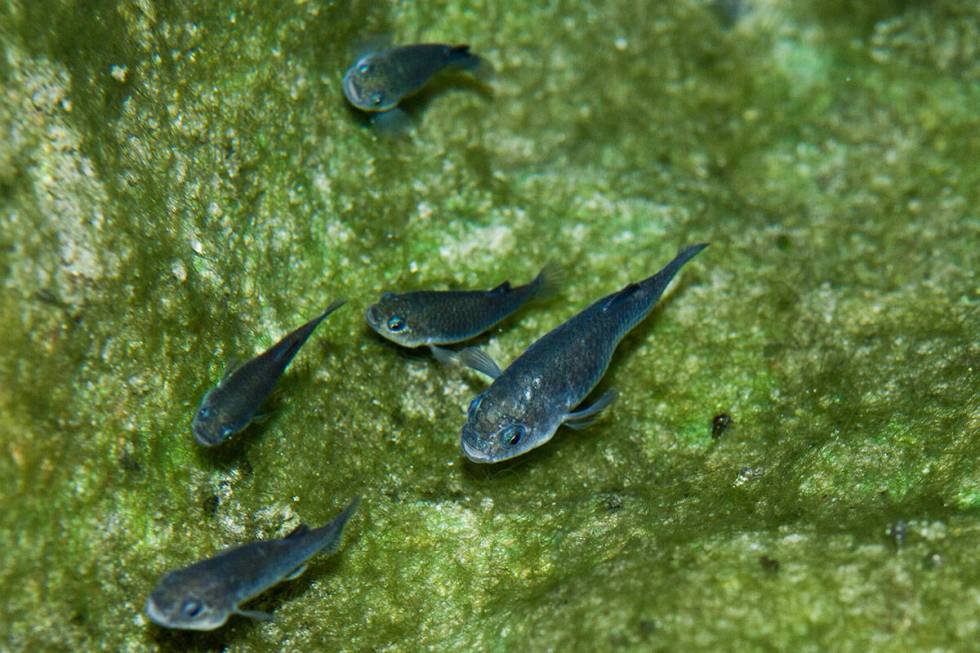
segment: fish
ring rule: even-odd
[[[423,88],[435,74],[447,69],[458,69],[476,73],[487,68],[483,58],[471,52],[468,45],[452,45],[436,43],[407,45],[371,50],[360,56],[346,72],[342,81],[344,95],[352,106],[373,116],[376,123],[380,118],[383,122],[401,127],[406,118],[404,112],[397,108],[400,102]]]
[[[152,622],[165,628],[203,631],[216,629],[225,624],[231,615],[235,614],[267,621],[273,617],[265,612],[241,609],[241,605],[282,581],[294,579],[305,571],[309,558],[320,552],[333,553],[338,550],[344,528],[361,501],[357,496],[338,516],[321,528],[310,529],[303,523],[284,538],[252,542],[227,549],[212,557],[165,574],[147,599],[144,610]]]
[[[703,243],[683,248],[672,261],[655,274],[598,300],[533,343],[503,372],[490,357],[477,348],[467,348],[458,354],[461,362],[493,379],[491,385],[471,401],[461,433],[461,448],[465,457],[476,463],[494,463],[514,458],[548,442],[562,424],[578,430],[588,426],[616,399],[617,391],[610,388],[588,407],[576,409],[601,380],[620,341],[651,312],[670,282],[682,267],[709,244]]]
[[[262,418],[257,415],[259,409],[272,392],[279,379],[296,354],[320,323],[334,311],[345,304],[347,300],[339,300],[332,303],[321,314],[285,336],[268,350],[241,365],[232,364],[221,381],[205,394],[192,422],[192,430],[198,443],[207,447],[217,446],[244,429],[254,420]]]
[[[369,326],[384,338],[408,348],[428,346],[439,361],[448,362],[455,354],[440,346],[470,340],[500,323],[530,301],[550,297],[558,290],[560,274],[558,268],[547,264],[530,283],[514,287],[507,280],[490,290],[468,291],[416,291],[398,294],[390,292],[383,293],[379,301],[365,309],[365,318]]]

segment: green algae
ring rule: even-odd
[[[961,649],[980,635],[976,539],[980,532],[980,324],[978,187],[980,76],[975,57],[980,11],[970,2],[758,2],[729,30],[706,2],[500,4],[354,3],[86,3],[43,1],[0,8],[0,125],[0,267],[0,378],[0,587],[9,588],[0,612],[0,641],[10,650],[717,650],[721,648],[803,650]],[[603,385],[622,392],[614,408],[589,431],[562,433],[547,446],[499,469],[470,466],[458,453],[458,429],[481,379],[393,349],[369,333],[358,312],[383,288],[476,286],[533,276],[543,260],[560,260],[570,270],[561,300],[531,308],[485,341],[502,363],[592,299],[662,266],[682,243],[713,241],[649,321],[626,339]],[[163,633],[141,615],[144,598],[162,573],[244,539],[281,535],[302,521],[323,522],[356,493],[366,496],[341,552],[255,602],[277,615],[270,624],[238,620],[210,634]],[[381,32],[402,40],[466,41],[496,65],[493,97],[449,84],[423,98],[410,140],[378,141],[344,105],[338,82],[356,41]],[[352,303],[319,329],[283,380],[273,418],[216,452],[195,447],[189,427],[192,410],[231,357],[254,354],[339,295]],[[711,439],[711,417],[724,410],[735,422],[719,440]]]

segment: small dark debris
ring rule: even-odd
[[[927,570],[932,570],[937,568],[943,564],[942,556],[936,551],[933,550],[928,552],[923,559],[923,567]]]
[[[779,572],[781,566],[779,561],[766,555],[759,556],[759,564],[764,571],[771,574],[775,574]]]
[[[124,471],[135,474],[140,472],[142,468],[139,461],[135,455],[128,451],[123,451],[119,458],[119,463]]]
[[[887,532],[888,536],[894,540],[896,548],[900,550],[904,543],[907,530],[907,524],[904,520],[900,520],[889,526]]]
[[[605,510],[610,513],[614,513],[619,511],[623,508],[624,502],[621,496],[616,493],[608,493],[603,495],[602,500],[602,504]]]
[[[719,439],[724,433],[733,423],[733,419],[729,414],[722,412],[713,417],[711,425],[711,435],[713,439]]]
[[[657,629],[657,622],[651,619],[641,619],[637,625],[637,629],[640,635],[644,638],[646,638],[653,634]]]
[[[213,494],[203,500],[202,507],[205,513],[210,516],[214,516],[216,513],[220,504],[220,496]]]

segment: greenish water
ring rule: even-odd
[[[980,635],[980,283],[980,113],[980,6],[971,1],[757,1],[730,27],[707,2],[636,3],[92,2],[9,2],[0,9],[0,318],[0,649],[30,651],[361,650],[969,650]],[[529,279],[546,259],[566,265],[566,285],[558,301],[530,308],[483,341],[502,364],[595,298],[656,270],[683,244],[711,240],[658,310],[623,343],[603,384],[621,391],[617,403],[587,432],[562,431],[548,446],[493,469],[463,462],[457,443],[467,403],[485,385],[481,378],[396,349],[369,333],[359,312],[384,289],[479,287]],[[302,520],[318,525],[331,517],[356,493],[366,497],[340,551],[250,605],[276,614],[268,624],[238,618],[214,633],[173,633],[147,623],[142,603],[162,573],[239,542],[282,535]],[[496,66],[493,94],[446,81],[420,99],[410,139],[381,141],[345,106],[339,82],[356,41],[383,32],[399,41],[465,41]],[[273,417],[215,452],[196,447],[189,429],[192,410],[232,357],[253,355],[342,295],[352,302],[322,325],[283,378]],[[724,411],[734,425],[713,439],[712,418]]]

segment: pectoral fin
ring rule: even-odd
[[[493,359],[486,353],[482,350],[476,347],[469,347],[458,352],[457,356],[460,363],[493,379],[497,378],[501,375],[502,371]]]
[[[615,389],[609,389],[594,403],[587,408],[567,414],[562,421],[564,425],[574,429],[583,429],[591,425],[597,418],[600,412],[610,405],[619,394]]]
[[[434,345],[429,345],[430,350],[437,361],[445,365],[450,365],[459,362],[458,353],[452,350]]]
[[[283,578],[283,580],[292,580],[298,577],[304,573],[307,568],[307,564],[305,562],[295,569]]]
[[[245,617],[263,621],[269,621],[273,619],[273,614],[261,611],[249,610],[236,609],[235,613]]]
[[[237,357],[234,356],[228,359],[222,378],[222,381],[228,378],[236,371],[241,367],[242,361]]]

